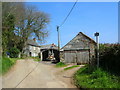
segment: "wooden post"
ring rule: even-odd
[[[59,26],[57,26],[58,38],[58,49],[60,52],[60,39],[59,30]]]
[[[60,61],[60,39],[59,30],[59,26],[57,26],[58,38],[58,47],[59,55],[58,53],[59,60],[57,61]]]

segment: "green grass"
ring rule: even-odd
[[[1,61],[0,59],[0,75],[2,75],[3,73],[3,75],[10,70],[11,67],[15,64],[17,60],[24,60],[24,58],[11,58],[3,57]],[[35,60],[33,61],[37,61],[37,62],[41,60],[37,57],[31,57]]]
[[[8,70],[9,71],[10,68],[15,64],[18,59],[19,58],[11,58],[3,57],[2,60],[2,69],[1,74],[5,74]]]
[[[2,73],[2,57],[0,57],[0,76]]]
[[[60,62],[56,64],[56,67],[63,67],[67,66],[65,63],[61,62]]]
[[[93,68],[95,69],[88,68],[88,66],[87,66],[85,67],[84,67],[78,70],[74,76],[76,86],[80,88],[120,88],[120,77],[118,77],[114,75],[109,74],[108,72],[104,71],[100,68],[97,69]]]
[[[38,62],[42,60],[38,57],[28,57],[31,58],[35,61]]]
[[[76,67],[79,67],[79,65],[73,65],[73,66],[65,68],[64,69],[64,70],[68,70]]]
[[[37,62],[41,61],[40,58],[35,58],[34,61],[38,61]]]

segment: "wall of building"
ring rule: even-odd
[[[92,59],[91,58],[95,56],[95,43],[85,36],[80,33],[78,34],[80,35],[78,35],[69,42],[68,43],[68,44],[63,47],[62,50],[63,50],[60,55],[61,55],[61,60],[67,63],[77,63],[75,62],[80,63],[90,63],[88,62]]]
[[[40,47],[33,46],[29,45],[29,52],[31,52],[31,56],[34,57],[38,56],[38,55],[40,52]]]
[[[78,50],[80,51],[76,50],[77,51],[73,50],[75,51],[64,51],[65,63],[76,63],[81,64],[90,62],[89,61],[89,50]]]
[[[66,45],[65,45],[64,49],[67,49],[65,48],[69,49],[73,48],[78,49],[89,49],[90,45],[89,47],[90,43],[90,40],[83,36],[84,35],[80,35],[76,37],[72,40]]]

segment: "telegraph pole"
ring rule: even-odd
[[[59,26],[57,26],[58,38],[58,47],[59,55],[58,53],[59,60],[57,62],[61,61],[60,60],[60,39],[59,30]]]
[[[60,39],[59,30],[59,26],[57,26],[58,38],[58,49],[60,52]]]
[[[97,49],[97,69],[99,66],[99,33],[97,32],[94,34],[96,37]]]

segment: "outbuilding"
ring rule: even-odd
[[[59,54],[58,47],[57,46],[53,44],[48,44],[50,45],[43,45],[40,47],[41,59],[43,61],[47,61],[49,59],[47,59],[49,55],[53,54],[55,58],[55,60],[59,62],[60,58],[59,59]]]
[[[33,38],[33,41],[32,39],[28,39],[26,42],[26,44],[23,50],[23,52],[26,56],[35,57],[39,56],[40,51],[40,47],[36,41],[36,38]]]
[[[62,59],[60,60],[62,60],[66,63],[73,63],[84,64],[89,63],[92,57],[95,57],[95,52],[96,42],[92,39],[86,35],[81,32],[79,32],[74,38],[63,47],[61,49],[61,55]]]

